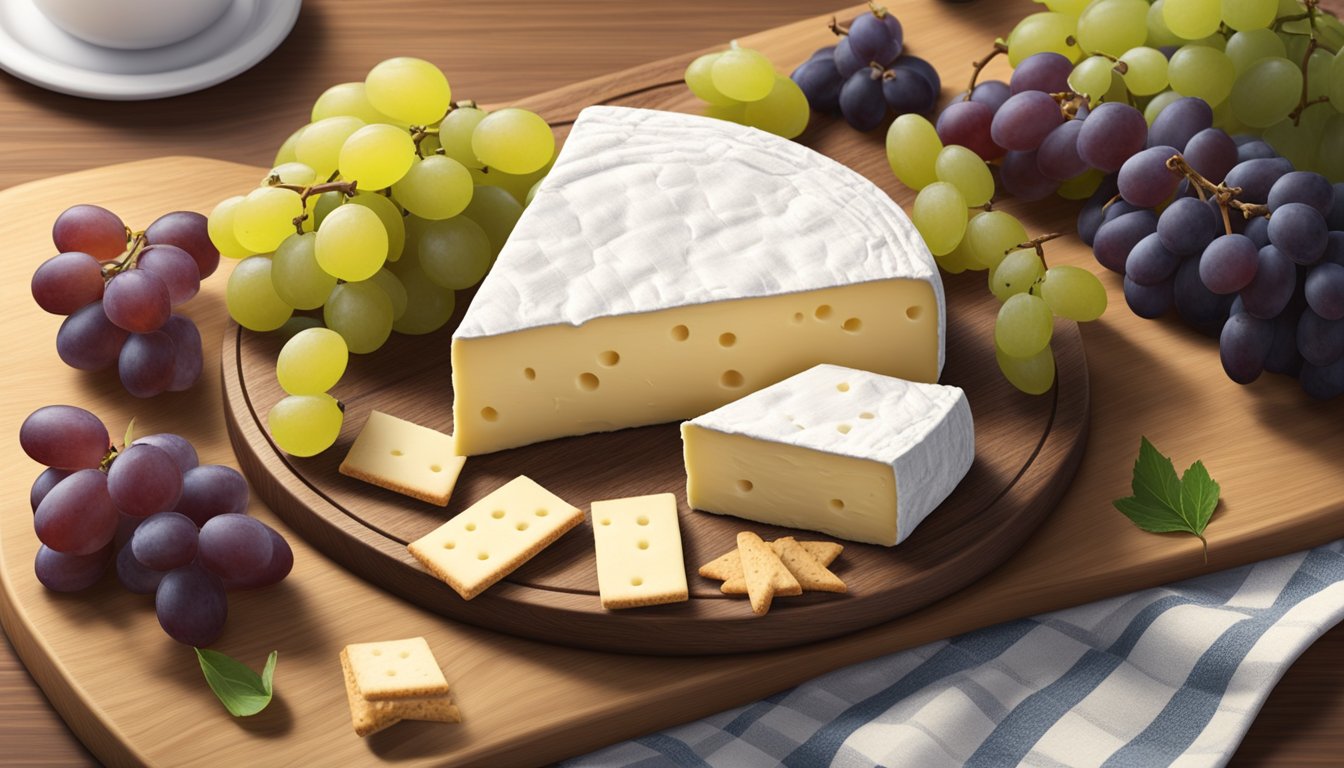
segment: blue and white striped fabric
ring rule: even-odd
[[[797,768],[868,766],[1142,766],[1219,766],[1230,758],[1271,689],[1303,650],[1344,617],[1344,543],[1343,539],[1317,549],[1066,610],[999,625],[844,668],[754,704],[608,748],[562,764],[570,768],[602,766],[789,766]]]

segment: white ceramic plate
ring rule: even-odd
[[[203,89],[243,73],[271,53],[287,37],[297,18],[302,0],[238,0],[212,27],[191,38],[169,46],[149,50],[129,51],[98,47],[67,34],[43,15],[30,0],[5,0],[0,3],[0,67],[18,77],[48,89],[77,96],[109,100],[139,100],[174,96]]]

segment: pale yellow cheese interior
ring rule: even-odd
[[[488,337],[454,339],[452,352],[456,449],[460,455],[482,454],[556,438],[692,418],[821,363],[832,363],[921,382],[935,382],[939,376],[939,313],[932,285],[925,281],[899,278],[783,295],[709,303],[647,313],[594,319],[580,326],[554,325]]]
[[[822,532],[847,540],[891,546],[898,540],[896,484],[892,466],[880,462],[853,458],[701,428],[691,424],[683,424],[682,433],[688,478],[688,503],[693,509],[738,517],[774,525]]]

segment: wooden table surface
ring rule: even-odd
[[[199,155],[267,166],[281,139],[304,120],[314,98],[331,83],[360,79],[372,64],[392,55],[415,55],[436,61],[450,77],[456,98],[503,102],[815,15],[849,4],[827,0],[685,0],[639,8],[621,0],[558,1],[552,0],[455,0],[450,5],[432,0],[307,0],[293,34],[269,59],[234,80],[197,94],[143,103],[96,102],[49,93],[0,72],[0,188],[51,175],[125,161],[172,154]],[[1339,626],[1311,647],[1277,685],[1232,762],[1236,765],[1333,765],[1344,751],[1344,627]],[[58,718],[5,642],[0,642],[0,735],[5,765],[80,765],[95,762]],[[1325,0],[1324,5],[1344,10],[1344,0]]]

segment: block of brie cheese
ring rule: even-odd
[[[461,455],[476,455],[555,438],[690,418],[825,361],[920,381],[936,381],[944,364],[945,296],[935,263],[908,218],[883,191],[854,171],[806,147],[755,129],[704,117],[641,109],[590,107],[581,112],[557,160],[520,219],[453,336],[452,351],[456,448]]]
[[[818,531],[853,541],[891,546],[900,543],[951,493],[968,471],[974,458],[974,427],[966,396],[959,387],[913,382],[832,365],[821,365],[682,424],[690,507],[786,527]]]

